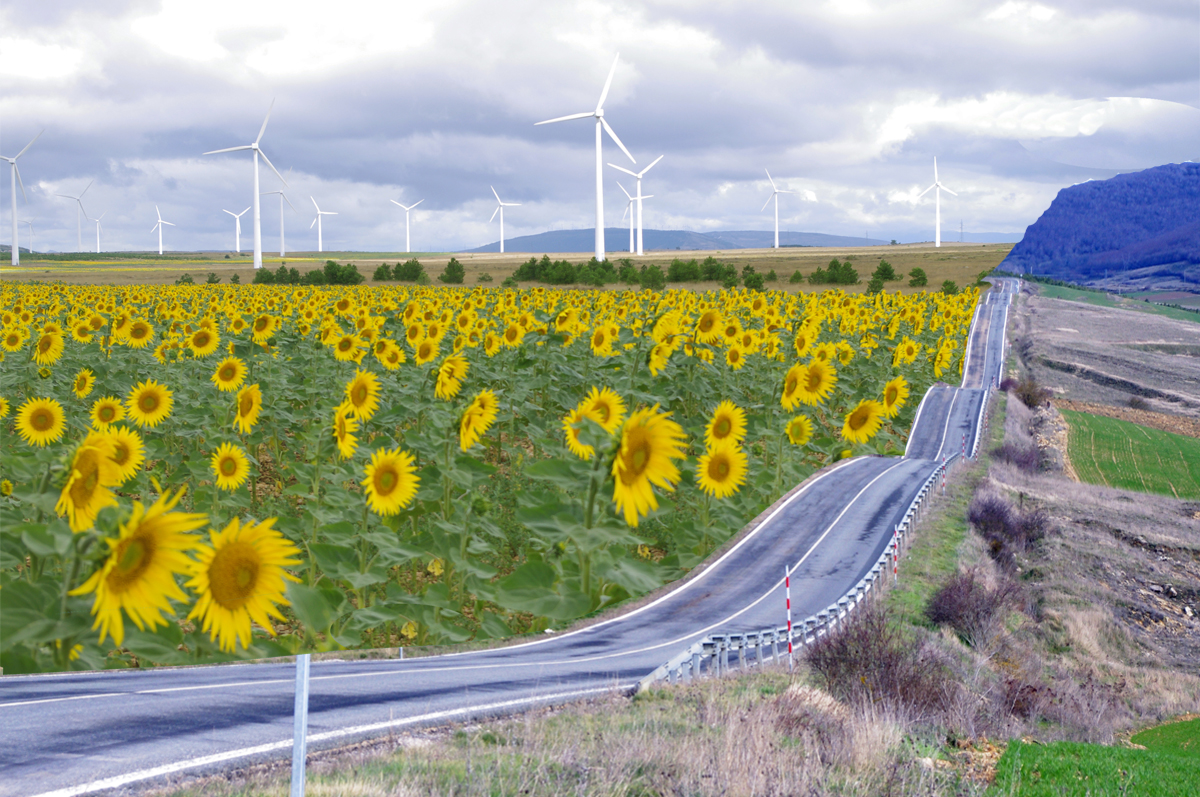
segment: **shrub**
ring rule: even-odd
[[[275,273],[275,284],[300,284],[301,280],[301,276],[296,268],[289,268],[281,264],[279,268]]]
[[[666,281],[665,276],[659,266],[655,264],[651,264],[642,268],[640,276],[640,284],[643,289],[650,290],[661,290],[665,287]]]
[[[1032,473],[1037,471],[1039,465],[1040,455],[1036,446],[1021,446],[1011,441],[1007,441],[991,452],[992,459],[1010,464],[1025,472]]]
[[[489,273],[485,272],[481,272],[477,277],[477,282],[482,283],[488,283],[493,282],[493,278]]]
[[[731,269],[724,277],[722,281],[722,288],[729,289],[736,288],[740,282],[736,271]]]
[[[811,284],[856,284],[860,281],[857,272],[850,264],[849,259],[843,262],[834,257],[825,269],[819,267],[808,279]]]
[[[882,279],[877,276],[873,276],[868,283],[866,290],[867,294],[880,294],[883,290],[884,284]]]
[[[972,569],[952,575],[934,594],[925,608],[925,617],[934,625],[949,625],[969,645],[975,647],[985,642],[991,631],[994,619],[1016,595],[1018,588],[1013,582],[1005,580],[993,589],[989,589],[979,576],[978,569]]]
[[[907,274],[910,278],[908,283],[910,287],[925,287],[928,283],[928,279],[925,271],[921,268],[915,267]]]
[[[387,263],[383,263],[374,270],[372,278],[373,281],[391,281],[393,278],[393,274],[391,266]]]
[[[667,281],[672,282],[695,282],[701,280],[702,272],[700,266],[695,259],[686,262],[676,258],[670,263],[666,276]]]
[[[764,281],[773,283],[778,282],[778,278],[774,269],[770,269],[764,277]]]
[[[509,275],[502,281],[501,286],[505,288],[515,288],[520,286],[517,280],[513,275]]]
[[[1138,410],[1145,410],[1149,408],[1148,402],[1140,396],[1130,396],[1128,402],[1128,406],[1133,409]]]
[[[399,263],[393,268],[392,277],[394,280],[407,282],[418,282],[421,276],[425,273],[422,265],[416,258],[412,258],[403,263]]]
[[[465,269],[457,259],[452,257],[443,271],[438,277],[439,281],[448,284],[462,284],[465,276]]]
[[[325,283],[313,283],[317,284],[346,285],[356,285],[363,282],[364,278],[358,271],[354,264],[341,265],[329,259],[325,264],[322,270],[325,278]]]
[[[265,268],[255,270],[252,284],[275,284],[275,273]]]
[[[956,295],[959,291],[958,287],[955,281],[947,279],[942,283],[941,292],[947,295]]]
[[[910,715],[928,716],[947,707],[952,691],[950,677],[931,649],[908,638],[889,619],[885,611],[867,606],[832,633],[822,637],[807,650],[807,662],[823,680],[827,689],[837,697],[863,705],[883,706]]]
[[[629,285],[638,284],[640,281],[640,274],[637,268],[634,267],[631,259],[627,258],[619,259],[620,267],[617,275],[619,281],[623,284]]]
[[[1013,393],[1028,407],[1034,410],[1047,402],[1052,394],[1049,390],[1043,387],[1031,376],[1026,376],[1014,387]]]
[[[516,280],[523,281],[541,281],[543,276],[544,272],[548,272],[552,264],[548,255],[544,255],[540,261],[536,257],[532,257],[520,266],[513,275]]]
[[[184,273],[175,281],[175,285],[194,285],[194,279],[188,273]]]
[[[236,273],[231,275],[230,280],[229,280],[231,284],[240,284],[240,275]]]
[[[798,269],[790,275],[788,282],[792,284],[802,283],[805,279],[802,273]]]
[[[324,270],[318,269],[306,273],[301,280],[301,284],[306,285],[323,285],[327,284],[327,278]]]
[[[881,259],[880,263],[873,274],[873,278],[877,278],[881,281],[895,281],[901,278],[895,271],[893,267],[888,261]]]
[[[757,273],[751,273],[743,277],[743,283],[747,289],[758,291],[764,290],[764,275]]]
[[[736,278],[737,273],[734,267],[716,259],[709,255],[700,265],[701,277],[704,281],[709,281],[718,282],[724,284],[731,275]]]
[[[555,285],[563,285],[574,284],[577,280],[576,269],[571,263],[565,260],[560,260],[552,263],[549,268],[544,270],[541,277],[541,281]]]
[[[206,279],[206,284],[219,284],[221,280],[219,276],[214,272],[208,272]]]
[[[1006,392],[1014,390],[1019,383],[1018,380],[1012,377],[1005,377],[1000,384],[1000,390]]]
[[[1015,554],[1026,551],[1045,536],[1049,526],[1049,516],[1038,508],[1025,513],[1018,513],[1002,498],[992,495],[976,496],[968,508],[968,519],[988,545],[989,554],[999,565],[1010,570],[1015,567]]]

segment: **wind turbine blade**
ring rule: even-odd
[[[321,213],[320,209],[316,202],[315,203],[315,198],[313,198],[310,194],[310,199],[314,205],[317,211],[318,215]]]
[[[164,221],[160,222],[168,226],[177,226],[172,223]]]
[[[155,224],[151,229],[150,232],[153,232],[159,228],[159,224]]]
[[[272,100],[265,118],[255,142],[255,145],[259,143],[265,132],[273,108],[274,100],[273,98]]]
[[[624,221],[629,214],[630,210],[632,207],[632,198],[627,204],[625,210],[622,217],[621,216],[621,221]]]
[[[254,148],[248,145],[232,147],[202,153],[203,155],[216,154],[228,152],[239,151],[252,149]]]
[[[96,219],[96,222],[99,223],[107,213],[107,211],[105,211],[105,212],[101,214],[101,216]]]
[[[390,201],[400,207],[403,208],[407,209],[404,205],[393,199],[392,199],[388,201]]]
[[[424,200],[422,199],[415,203],[411,206],[407,208],[406,209],[406,210],[410,210],[414,208],[423,202]]]
[[[161,213],[158,206],[156,204],[156,215],[158,219],[159,223],[163,222],[162,221],[161,217]]]
[[[522,204],[520,203],[501,203],[502,206],[519,206]]]
[[[632,197],[626,189],[624,189],[623,185],[618,182],[617,183],[618,186],[627,197],[632,201]]]
[[[955,192],[943,185],[940,185],[941,190],[944,190],[954,196],[958,196],[956,192]]]
[[[234,214],[234,213],[223,208],[223,212],[225,212],[230,215],[236,218],[238,217],[238,214]]]
[[[651,198],[655,195],[644,195],[639,197],[638,198],[643,200]]]
[[[601,110],[609,92],[619,58],[619,53],[617,53],[607,78],[599,100],[596,107],[597,115]]]
[[[773,188],[773,192],[778,190],[771,177],[769,173],[769,170],[764,169]]]
[[[632,162],[636,164],[636,160],[617,136],[615,132],[606,120],[602,116],[600,120],[605,130],[612,139],[629,158]]]
[[[14,171],[24,199],[26,203],[28,202],[27,195],[25,191],[18,167],[17,166],[15,157],[12,162],[12,167]]]
[[[920,193],[917,198],[919,198],[924,195],[937,186],[937,184],[935,183]]]
[[[535,126],[552,123],[590,117],[596,115],[592,112],[584,112],[556,118],[535,123]]]
[[[935,155],[934,158],[934,163],[935,181],[935,185],[938,181],[937,159]]]
[[[284,201],[290,206],[295,213],[297,211],[287,198],[283,192],[279,192]]]
[[[287,184],[282,175],[273,165],[267,157],[265,153],[262,149],[258,149],[259,153],[263,159],[271,169],[279,178],[284,183],[285,187]]]
[[[635,178],[639,176],[638,174],[630,170],[617,165],[616,164],[608,163],[609,166],[620,171],[635,177]]]
[[[761,212],[764,210],[774,197],[776,195],[773,193],[772,195],[768,197],[767,201],[764,204],[760,211]]]
[[[660,161],[665,156],[661,155],[640,172],[640,175],[644,176],[650,169]]]
[[[323,211],[321,215],[338,215],[338,212]]]
[[[495,187],[489,186],[491,189],[498,202],[498,203],[503,204],[494,188]]]
[[[494,211],[491,218],[489,219],[489,223],[495,219],[495,217],[500,210],[501,206],[499,204]]]
[[[91,185],[95,182],[93,178],[81,193],[77,199],[77,200],[81,200],[83,195],[89,190]]]
[[[777,193],[791,194],[795,193],[795,192],[787,190],[777,189],[776,192]]]
[[[316,224],[319,217],[318,215],[318,218],[314,218],[313,222],[309,225],[311,230]]]
[[[21,157],[36,141],[44,133],[44,129],[36,135],[33,140],[28,143],[25,148],[20,151],[13,159],[14,165],[15,167],[15,161]]]
[[[242,211],[238,216],[239,217],[245,214],[252,208],[248,207]]]

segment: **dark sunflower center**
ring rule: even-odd
[[[730,419],[721,417],[714,426],[714,431],[718,437],[724,437],[730,434],[732,427]]]
[[[76,385],[76,390],[82,391],[82,390],[86,389],[88,382],[86,376],[80,376],[77,378]]]
[[[53,414],[45,410],[38,410],[33,413],[30,419],[30,424],[36,431],[43,432],[50,430],[54,424],[54,418]]]
[[[710,477],[717,481],[724,481],[728,476],[730,472],[730,466],[728,461],[723,458],[714,458],[710,461],[709,472]]]
[[[104,406],[99,409],[97,414],[100,421],[106,423],[111,422],[115,416],[115,411],[113,407],[109,406]]]
[[[131,337],[139,339],[145,336],[147,331],[144,327],[140,326],[134,326],[131,331]]]
[[[849,426],[853,431],[857,431],[861,429],[866,425],[870,418],[870,411],[865,408],[861,408],[852,413],[848,421]]]
[[[261,317],[255,321],[255,330],[259,332],[263,331],[269,326],[269,321],[265,317]]]
[[[222,368],[219,373],[219,379],[226,382],[231,381],[235,378],[237,371],[236,366],[228,365]]]
[[[196,334],[194,338],[194,345],[198,348],[202,348],[208,345],[210,338],[206,333],[201,332]]]
[[[225,457],[220,464],[220,471],[224,477],[233,477],[238,471],[238,463],[233,457]]]
[[[369,398],[369,389],[364,385],[360,383],[353,392],[354,403],[358,406],[362,406]],[[453,379],[452,374],[448,378]]]
[[[49,336],[43,336],[39,341],[38,347],[40,352],[44,353],[50,350],[52,346],[52,341]]]
[[[888,405],[894,404],[898,395],[898,389],[894,386],[889,386],[885,393],[885,400]]]
[[[130,457],[131,452],[129,447],[122,442],[115,442],[113,445],[113,452],[112,459],[117,465],[122,466],[126,464]]]
[[[156,410],[159,406],[159,399],[154,393],[145,393],[139,398],[138,407],[145,413],[150,413]]]
[[[810,370],[806,380],[806,387],[810,392],[815,391],[820,387],[823,381],[821,373],[818,371],[814,371]]]
[[[388,496],[393,492],[399,481],[397,472],[390,468],[385,468],[378,470],[375,474],[375,485],[377,493],[382,496]]]
[[[239,400],[238,412],[240,416],[245,417],[250,414],[254,406],[254,400],[251,394],[245,393]]]
[[[116,592],[123,592],[135,583],[153,561],[156,550],[155,540],[152,535],[141,534],[127,539],[119,544],[115,555],[116,565],[108,576],[109,587]]]
[[[223,607],[229,610],[236,610],[242,608],[254,594],[261,565],[261,559],[258,553],[250,544],[241,541],[228,544],[216,553],[209,567],[209,578],[213,599]]]

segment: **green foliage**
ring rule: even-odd
[[[758,291],[764,290],[764,276],[756,272],[752,265],[747,264],[743,269],[742,276],[743,285],[748,289]]]
[[[274,274],[274,284],[282,284],[296,285],[301,284],[302,277],[299,272],[295,267],[289,268],[285,265],[281,264]]]
[[[394,267],[392,279],[403,282],[418,282],[425,273],[423,266],[416,258],[411,258],[403,263],[399,263]]]
[[[789,278],[788,282],[791,284],[798,284],[804,282],[805,278],[801,271],[797,269],[797,270],[793,272]]]
[[[175,285],[191,285],[195,284],[193,279],[189,274],[185,272],[175,281]]]
[[[651,264],[642,266],[640,277],[640,284],[643,289],[656,291],[661,290],[666,286],[666,279],[660,267],[655,264]]]
[[[493,278],[488,272],[482,272],[477,276],[476,281],[479,283],[489,283],[493,282]]]
[[[1102,795],[1138,795],[1142,797],[1181,797],[1200,793],[1200,769],[1193,758],[1159,751],[1067,742],[1034,745],[1013,739],[997,763],[996,778],[992,793],[999,795],[1019,794],[1023,797],[1098,797]]]
[[[516,288],[520,286],[517,280],[513,275],[509,275],[502,281],[501,286],[505,288]]]
[[[389,281],[393,279],[393,274],[391,266],[388,263],[384,262],[376,268],[372,276],[372,281]]]
[[[778,282],[778,278],[774,269],[770,269],[764,278],[765,282],[774,283]]]
[[[675,257],[668,268],[666,278],[668,282],[695,282],[700,281],[702,274],[700,266],[696,258],[685,262]]]
[[[206,278],[206,284],[219,284],[221,280],[219,276],[214,272],[209,272]]]
[[[947,279],[943,281],[941,288],[941,292],[947,295],[956,295],[959,291],[957,284],[954,280]]]
[[[301,285],[318,286],[327,284],[327,279],[326,272],[321,269],[315,269],[304,274],[301,279]],[[262,271],[256,273],[256,282],[258,276]]]
[[[877,294],[882,292],[884,287],[884,281],[878,276],[872,276],[868,283],[866,290],[867,294]]]
[[[1061,410],[1070,428],[1068,440],[1069,456],[1081,481],[1135,491],[1171,495],[1186,499],[1200,498],[1200,440],[1147,427],[1121,420],[1069,410]]]
[[[356,285],[364,282],[364,277],[358,271],[354,264],[341,265],[329,259],[325,264],[322,270],[326,282],[320,284],[337,285]]]
[[[269,285],[275,283],[275,273],[266,268],[255,269],[252,284]]]
[[[834,257],[825,269],[819,268],[807,278],[810,284],[818,285],[822,284],[843,285],[849,285],[858,284],[860,280],[857,271],[850,263],[848,258],[843,262]]]
[[[1168,753],[1200,760],[1200,717],[1189,720],[1164,724],[1134,734],[1130,741],[1134,744],[1141,745],[1152,751],[1160,753]]]
[[[708,256],[700,264],[702,280],[717,282],[724,284],[732,276],[736,285],[737,272],[733,266],[717,260],[712,256]]]
[[[231,284],[240,284],[241,280],[240,279],[240,275],[236,273],[231,275],[230,280],[229,280]]]
[[[881,259],[880,263],[872,275],[873,279],[876,278],[883,282],[900,280],[902,278],[895,271],[893,267],[888,261]]]
[[[463,284],[465,273],[465,269],[457,259],[452,257],[443,271],[438,277],[439,281],[448,284]]]
[[[910,278],[908,283],[910,287],[925,287],[928,283],[928,279],[925,271],[919,267],[915,267],[907,274]]]

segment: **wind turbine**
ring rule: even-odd
[[[634,234],[634,219],[633,206],[636,202],[640,210],[641,205],[641,200],[653,198],[653,195],[640,195],[640,186],[638,196],[631,196],[621,183],[617,183],[628,199],[625,213],[623,214],[622,221],[627,214],[630,219],[630,236],[629,253],[635,253]],[[639,234],[640,232],[640,221],[639,223]],[[639,250],[638,254],[642,254]]]
[[[490,187],[497,200],[498,204],[489,222],[495,219],[497,213],[500,213],[500,252],[504,253],[504,223],[503,208],[509,206],[520,206],[520,203],[505,203],[501,201],[494,187]]]
[[[940,191],[945,190],[953,196],[957,196],[957,194],[945,186],[940,183],[938,177],[936,155],[934,158],[934,173],[935,179],[934,183],[919,195],[918,198],[922,196],[930,190],[935,189],[935,247],[940,247],[941,243],[940,226],[941,226],[940,213]]]
[[[280,194],[280,257],[283,257],[283,203],[286,202],[289,208],[295,211],[296,207],[292,202],[282,191],[263,191],[263,197],[268,196],[273,193]],[[288,169],[288,173],[292,172],[292,169]]]
[[[318,253],[323,251],[321,216],[326,215],[338,215],[337,212],[321,211],[314,198],[310,196],[318,215],[310,225],[310,229],[315,225],[318,231]]]
[[[96,223],[96,252],[100,254],[100,241],[101,221],[107,211],[104,212],[97,219],[88,219]],[[160,248],[161,250],[161,243]]]
[[[57,194],[59,197],[71,199],[77,202],[77,251],[82,251],[82,221],[86,216],[86,212],[82,204],[82,197],[94,182],[92,179],[79,196],[74,196],[61,194]]]
[[[27,196],[20,177],[17,161],[36,141],[45,130],[36,135],[18,154],[12,157],[0,156],[0,159],[7,160],[11,166],[11,192],[12,232],[11,265],[15,266],[19,264],[18,221],[17,217],[16,190],[18,182],[20,182],[22,195],[27,202]]]
[[[605,261],[603,194],[603,185],[602,128],[635,165],[636,161],[617,136],[604,117],[603,105],[609,91],[619,57],[619,52],[613,63],[596,107],[594,111],[578,113],[543,121],[535,124],[539,125],[591,117],[595,117],[596,165],[596,209],[595,254],[597,261]]]
[[[774,200],[774,248],[779,250],[779,225],[778,202],[778,195],[782,193],[790,194],[795,192],[778,189],[770,175],[768,170],[764,169],[774,190],[760,211],[765,210],[766,206]]]
[[[391,202],[404,209],[406,213],[406,247],[405,252],[408,253],[411,251],[410,240],[410,236],[409,215],[410,211],[423,202],[423,199],[410,206],[406,206],[395,200],[390,200]]]
[[[642,196],[641,191],[641,181],[644,175],[664,157],[661,155],[644,169],[636,173],[622,167],[609,163],[608,165],[611,167],[635,177],[637,182],[636,191],[637,197],[632,198],[637,201],[637,255],[643,255],[643,244],[642,207],[641,200],[650,197]]]
[[[240,217],[251,209],[248,207],[240,213],[236,214],[228,210],[223,209],[224,212],[234,217],[235,221],[235,249],[236,253],[240,254],[240,234],[241,230]]]
[[[156,206],[156,214],[158,218],[156,225],[152,228],[151,232],[158,231],[159,251],[159,255],[163,255],[162,230],[162,225],[175,226],[174,224],[166,221],[161,218],[161,214],[157,205]]]
[[[203,153],[205,155],[247,150],[251,150],[253,154],[254,175],[253,196],[254,261],[254,269],[262,268],[261,224],[259,172],[258,163],[260,156],[286,186],[287,182],[273,165],[259,146],[266,129],[273,106],[273,99],[256,139],[250,144],[211,151]]]
[[[22,223],[28,224],[30,233],[29,236],[29,244],[27,248],[31,254],[34,252],[34,244],[33,242],[34,234],[32,222],[31,220],[21,220],[21,224]]]

